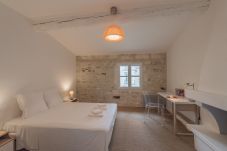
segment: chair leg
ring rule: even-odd
[[[145,122],[148,115],[148,108],[146,106],[144,109],[144,122]]]
[[[146,119],[146,107],[144,107],[144,123]]]
[[[150,108],[149,107],[145,107],[144,114],[144,123],[148,117],[149,119],[150,117]]]
[[[147,115],[148,113],[148,117],[150,117],[150,108],[148,108]]]
[[[165,117],[163,116],[165,116],[165,111],[164,107],[161,107],[161,116]]]

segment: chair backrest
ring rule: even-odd
[[[157,96],[156,94],[143,94],[144,105],[145,104],[146,105],[150,103],[158,103]]]

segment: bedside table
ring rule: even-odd
[[[79,102],[79,99],[75,98],[66,98],[66,100],[65,98],[63,102]]]
[[[75,98],[73,98],[72,97],[71,102],[79,102],[79,99]]]
[[[14,139],[10,138],[7,134],[6,136],[2,136],[0,139],[0,151],[15,151],[14,144]]]

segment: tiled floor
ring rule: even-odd
[[[144,123],[144,118],[143,109],[120,108],[117,117],[114,131],[112,141],[110,145],[110,151],[195,151],[193,144],[193,136],[175,136],[172,132],[172,119],[165,120],[155,113],[152,113],[152,119],[148,118]],[[163,125],[164,122],[164,127]]]

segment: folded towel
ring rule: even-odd
[[[103,117],[103,114],[93,114],[91,113],[87,116],[92,117]]]
[[[107,105],[105,104],[98,104],[96,108],[102,110],[103,111],[107,109]]]
[[[98,104],[98,107],[106,107],[108,105],[104,104]]]
[[[103,111],[108,109],[106,108],[108,107],[99,107],[99,109],[103,110]]]
[[[103,111],[101,110],[102,109],[96,108],[92,110],[91,113],[94,114],[102,114]]]

